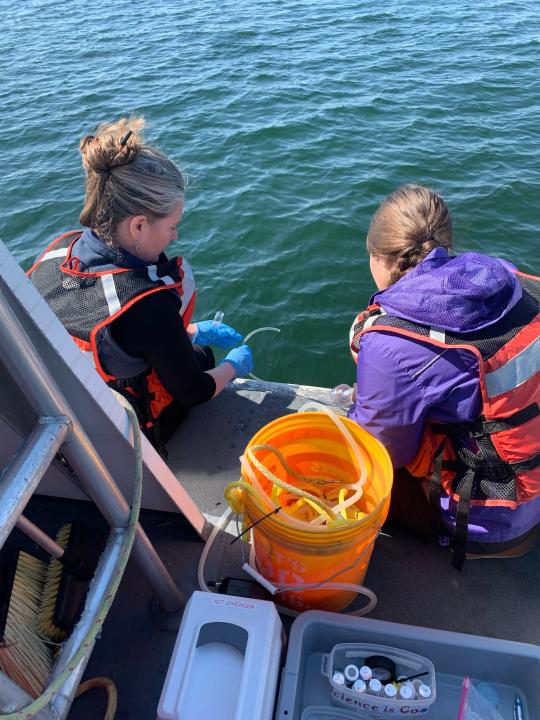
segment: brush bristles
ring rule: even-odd
[[[63,566],[61,562],[55,559],[51,559],[47,568],[43,593],[39,608],[38,617],[38,626],[41,633],[47,637],[54,641],[59,642],[65,639],[66,635],[65,631],[55,625],[53,618],[63,570]],[[64,549],[67,547],[71,530],[71,525],[65,525],[59,531],[56,538],[56,542]]]
[[[53,663],[52,653],[40,636],[37,623],[38,610],[44,586],[47,564],[21,551],[19,554],[6,622],[3,643],[0,647],[0,669],[34,698],[41,693],[51,671]]]

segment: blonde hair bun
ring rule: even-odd
[[[167,216],[184,193],[186,183],[183,175],[174,163],[157,149],[144,143],[142,132],[145,122],[143,117],[134,116],[111,123],[102,123],[94,133],[83,136],[79,145],[83,166],[86,172],[86,190],[85,203],[80,215],[81,224],[94,230],[102,240],[111,245],[116,245],[115,233],[119,223],[126,217],[142,214],[153,220]]]
[[[134,117],[128,118],[123,118],[113,123],[103,123],[98,127],[95,135],[84,135],[79,144],[83,166],[87,173],[95,172],[99,174],[110,173],[113,168],[132,162],[135,158],[138,150],[142,144],[142,129],[145,124],[144,117]],[[129,133],[129,137],[124,144],[120,143]]]

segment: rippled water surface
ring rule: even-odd
[[[24,3],[0,0],[1,190],[0,236],[24,266],[58,232],[78,226],[83,181],[78,152],[78,139],[100,122],[133,112],[143,113],[149,122],[148,135],[191,176],[187,207],[174,250],[186,256],[194,267],[199,288],[198,317],[212,316],[217,308],[244,333],[264,324],[282,328],[281,334],[261,334],[253,340],[257,374],[268,379],[329,386],[353,380],[354,371],[345,339],[353,314],[366,303],[373,289],[363,246],[369,219],[383,196],[408,180],[431,185],[443,194],[452,209],[458,250],[478,249],[511,259],[526,271],[539,273],[540,185],[539,160],[540,72],[540,15],[538,2],[487,1],[439,3],[326,0],[255,1],[131,2],[29,0]]]

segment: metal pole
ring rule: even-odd
[[[68,461],[78,475],[85,491],[94,502],[112,527],[127,527],[129,516],[129,508],[127,503],[50,373],[40,357],[9,304],[0,284],[0,354],[9,373],[38,413],[47,416],[68,416],[72,423],[72,432],[62,448]],[[133,549],[134,558],[163,609],[169,612],[174,612],[183,606],[183,597],[148,538],[139,525]]]
[[[89,661],[90,653],[93,649],[94,643],[89,649],[89,653],[87,657],[83,658],[75,668],[62,688],[62,691],[49,706],[55,714],[53,718],[58,718],[58,720],[63,720],[67,717],[69,712],[88,662]]]
[[[23,690],[7,676],[0,672],[0,718],[5,714],[10,714],[29,705],[34,699]],[[35,720],[57,720],[57,716],[53,710],[43,710],[35,716]]]
[[[57,543],[53,540],[42,530],[23,515],[18,518],[16,525],[18,529],[30,538],[40,547],[53,558],[58,559],[64,555],[65,550]]]
[[[66,416],[40,418],[0,478],[0,548],[3,545],[31,497],[69,431],[69,422]]]
[[[81,452],[78,447],[72,447],[71,443],[65,443],[63,450],[64,455],[80,479],[82,488],[93,500],[105,518],[111,526],[117,528],[126,526],[129,519],[129,506],[115,484],[114,489],[118,491],[117,501],[113,504],[108,501],[108,486],[104,483],[98,484],[87,479],[99,477],[106,478],[110,476],[100,457],[90,445],[87,452]],[[144,575],[146,580],[156,595],[162,608],[166,611],[171,613],[180,609],[184,603],[184,597],[177,588],[142,527],[138,525],[136,536],[131,553]]]
[[[92,583],[89,589],[83,613],[79,621],[69,637],[64,643],[56,665],[49,679],[48,686],[60,675],[69,664],[81,645],[85,641],[89,631],[101,609],[112,575],[116,572],[122,555],[125,533],[122,529],[111,532],[106,546],[101,557]],[[70,706],[79,683],[94,646],[93,642],[88,645],[82,659],[72,670],[61,691],[50,703],[58,717],[63,718]]]

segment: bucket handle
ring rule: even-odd
[[[346,442],[354,464],[359,474],[358,480],[354,483],[345,487],[355,490],[354,494],[347,499],[332,508],[333,512],[337,514],[359,500],[362,495],[363,487],[367,478],[367,468],[364,459],[358,449],[348,429],[339,417],[326,406],[314,401],[310,401],[299,407],[298,413],[313,410],[325,413],[336,426],[343,436]],[[322,522],[322,518],[318,518],[312,522],[318,524]]]

